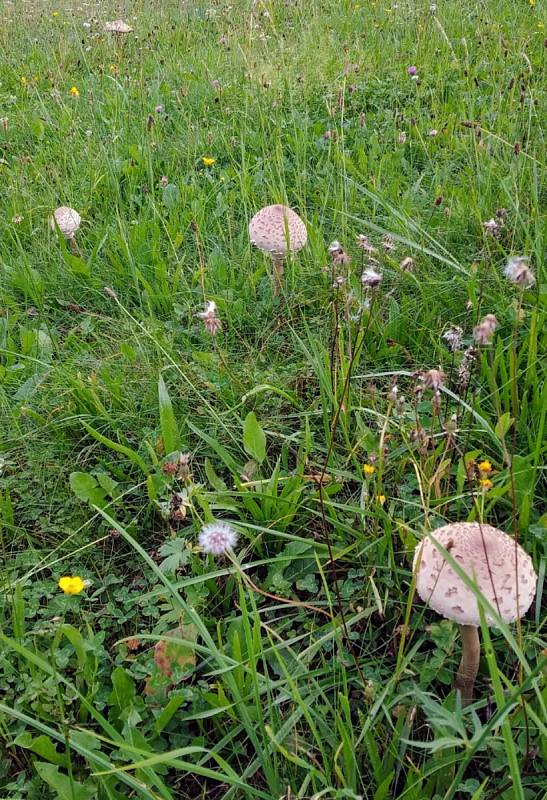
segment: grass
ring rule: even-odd
[[[533,2],[348,2],[339,0],[127,3],[18,0],[0,7],[0,420],[0,641],[0,798],[82,800],[205,798],[475,800],[543,799],[547,772],[545,567],[547,558],[545,495],[545,112],[545,9]],[[520,625],[482,628],[483,655],[473,704],[463,709],[451,689],[461,650],[457,626],[433,613],[415,596],[412,557],[420,538],[449,521],[486,521],[514,535],[531,556],[538,576],[536,599]],[[281,202],[297,210],[307,224],[309,245],[285,265],[282,292],[274,296],[271,263],[248,242],[247,222],[263,205]],[[200,528],[216,518],[229,522],[240,536],[234,554],[214,560],[197,546]],[[458,379],[476,325],[488,313],[499,321],[490,345],[478,348],[466,387]],[[75,207],[84,220],[72,248],[48,224],[55,207]],[[359,277],[368,260],[356,243],[361,233],[378,249],[379,288],[364,290]],[[503,277],[506,260],[527,255],[537,281],[523,290]],[[211,299],[217,306],[223,330],[212,338],[197,315]],[[63,596],[56,584],[61,575],[79,575],[91,584],[79,595]],[[433,368],[446,373],[438,403],[417,376]],[[127,37],[105,34],[104,21],[122,16],[135,28]],[[461,326],[463,349],[451,353],[443,333]],[[334,265],[328,247],[338,239],[350,262]],[[483,225],[496,219],[495,236]]]

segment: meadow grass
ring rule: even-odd
[[[2,556],[0,606],[0,799],[179,798],[525,800],[544,798],[547,781],[547,643],[543,591],[547,553],[545,494],[545,117],[545,9],[531,0],[358,2],[339,0],[69,2],[65,0],[2,0],[0,7],[0,547]],[[450,521],[485,521],[512,534],[532,557],[538,577],[536,598],[522,623],[482,629],[483,653],[474,703],[463,709],[452,688],[461,648],[457,626],[433,613],[414,594],[413,553],[422,536]],[[281,293],[275,297],[271,262],[249,242],[248,223],[255,212],[269,203],[287,203],[306,221],[309,245],[286,263]],[[201,527],[217,518],[238,532],[236,552],[214,560],[197,545]],[[73,247],[49,224],[55,207],[75,208],[83,219]],[[536,283],[519,288],[502,273],[509,257],[527,256]],[[372,242],[380,286],[364,288],[360,276],[370,257],[357,245],[359,234]],[[489,344],[476,347],[472,331],[488,313],[498,320]],[[212,337],[197,314],[214,301],[223,329]],[[91,582],[80,594],[65,596],[56,583],[64,574]],[[445,373],[438,398],[419,377],[434,368]],[[106,34],[105,21],[122,17],[135,29],[130,35]],[[443,334],[461,327],[462,346],[452,353]]]

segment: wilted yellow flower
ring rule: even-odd
[[[72,97],[79,97],[80,95],[80,93],[77,87],[74,86],[70,88],[69,93]]]
[[[66,594],[73,595],[81,593],[85,587],[85,581],[79,576],[63,576],[59,579],[58,584],[59,588]]]
[[[202,161],[205,166],[211,166],[215,163],[216,159],[215,158],[207,157],[202,157]]]
[[[488,460],[484,460],[478,464],[479,473],[487,475],[491,473],[492,471],[492,465],[490,461]]]
[[[363,465],[363,472],[366,477],[371,477],[375,472],[375,466],[371,464],[367,463]]]
[[[382,494],[378,495],[376,497],[377,502],[381,505],[384,505],[386,501],[386,496]]]
[[[482,490],[486,492],[490,490],[493,486],[493,482],[489,479],[488,478],[484,478],[480,480],[480,485]]]

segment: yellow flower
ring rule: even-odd
[[[490,461],[488,460],[484,460],[478,464],[479,473],[487,475],[491,473],[492,471],[492,465]]]
[[[539,21],[537,24],[538,29],[542,30],[543,28],[544,30],[544,23],[543,21]]]
[[[21,84],[24,86],[28,85],[27,84],[27,78],[24,76],[22,76],[21,79]]]
[[[73,595],[81,593],[85,587],[85,582],[80,576],[64,576],[59,579],[58,584],[59,588],[67,595]]]
[[[363,465],[363,472],[366,477],[370,477],[375,473],[375,469],[374,465],[368,463]]]
[[[73,86],[69,91],[69,95],[70,95],[73,97],[79,97],[80,95],[80,93],[77,87]]]
[[[57,17],[59,14],[59,12],[57,11],[53,11],[52,14],[53,17]]]
[[[480,485],[482,490],[486,492],[490,490],[493,486],[493,484],[491,480],[487,478],[484,478],[480,480]]]
[[[536,5],[536,0],[529,0],[529,5],[533,7],[534,6]]]
[[[386,501],[386,496],[382,494],[381,495],[377,495],[376,498],[377,501],[380,505],[384,505]]]
[[[202,157],[202,161],[205,166],[211,166],[215,163],[216,159],[215,158],[207,157]]]

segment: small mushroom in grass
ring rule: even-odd
[[[416,589],[422,600],[438,613],[460,625],[462,640],[462,656],[454,687],[461,692],[462,704],[467,705],[472,701],[475,678],[478,672],[480,656],[480,641],[479,636],[480,618],[477,591],[481,594],[504,623],[514,622],[527,612],[535,596],[537,577],[530,557],[512,537],[489,525],[477,523],[453,523],[432,532],[416,547],[413,568],[416,574]],[[451,566],[436,545],[442,546],[476,586],[475,592],[465,583]],[[496,620],[485,610],[485,622],[491,626]]]
[[[68,242],[73,252],[78,253],[78,249],[75,240],[75,236],[80,227],[81,221],[81,217],[77,211],[69,207],[62,206],[56,209],[51,220],[51,227],[54,232],[57,228],[62,235]]]
[[[288,254],[297,252],[307,244],[307,231],[304,222],[293,210],[283,205],[271,205],[261,209],[252,219],[249,225],[249,234],[251,243],[272,257],[273,264],[274,294],[278,294],[281,287],[284,261]]]
[[[126,23],[122,19],[111,21],[105,23],[105,30],[112,33],[119,34],[128,34],[133,32],[133,28]]]

